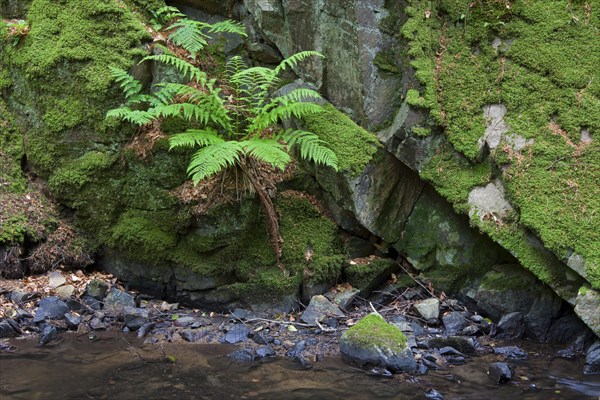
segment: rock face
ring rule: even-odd
[[[344,333],[340,339],[340,350],[343,356],[362,366],[372,365],[382,367],[394,372],[406,372],[413,373],[416,369],[416,364],[411,350],[407,345],[406,336],[395,326],[388,324],[378,313],[372,313],[364,318]]]

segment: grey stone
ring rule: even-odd
[[[574,309],[577,314],[595,334],[596,336],[600,336],[600,314],[599,309],[600,299],[600,295],[597,291],[587,287],[584,291],[580,290],[576,299],[576,304]]]
[[[46,323],[43,327],[39,337],[38,344],[39,342],[40,346],[44,346],[54,340],[58,337],[58,331],[56,327],[52,325]]]
[[[260,358],[273,357],[277,354],[276,353],[272,347],[268,345],[263,345],[256,350],[256,355]]]
[[[525,327],[523,319],[523,314],[520,312],[513,312],[508,314],[503,315],[499,322],[497,328],[499,333],[497,336],[498,338],[509,339],[509,340],[522,338],[525,334]]]
[[[470,216],[477,215],[480,219],[485,218],[491,219],[498,224],[501,224],[508,214],[513,211],[513,208],[505,198],[505,194],[503,185],[498,179],[494,182],[488,184],[484,187],[476,187],[469,193],[468,202],[471,208],[469,212]]]
[[[583,143],[590,143],[593,141],[593,137],[591,133],[588,129],[582,129],[580,135],[580,141]]]
[[[49,280],[48,285],[51,289],[55,289],[60,286],[66,283],[66,279],[63,275],[63,274],[58,271],[51,271],[49,275]]]
[[[500,384],[506,383],[510,381],[513,377],[513,373],[509,365],[505,363],[501,362],[497,362],[489,365],[488,375],[495,383]]]
[[[200,340],[210,334],[210,330],[206,328],[202,328],[200,329],[186,329],[179,332],[180,336],[185,340],[191,342],[196,342]]]
[[[18,337],[21,333],[20,329],[15,321],[9,318],[6,318],[0,321],[0,339]]]
[[[183,316],[185,317],[180,317],[174,321],[174,325],[180,327],[187,327],[198,321],[194,317],[188,316]]]
[[[63,285],[57,288],[56,290],[58,295],[62,298],[67,298],[71,297],[74,293],[76,288],[72,285],[68,284],[69,285]]]
[[[135,331],[142,327],[142,326],[148,322],[149,313],[147,309],[143,308],[125,307],[123,311],[123,315],[125,326],[127,326],[130,330]]]
[[[46,318],[53,319],[63,318],[65,314],[69,311],[67,304],[55,296],[50,296],[40,300],[34,318],[34,322],[40,322],[46,319]]]
[[[76,330],[79,326],[81,324],[82,320],[81,316],[73,314],[74,313],[66,313],[65,316],[65,320],[67,327],[67,328]]]
[[[344,313],[339,308],[339,307],[333,304],[323,295],[317,295],[312,298],[308,306],[301,316],[300,319],[304,322],[311,325],[317,325],[315,324],[329,317],[345,317]]]
[[[494,352],[495,354],[499,354],[511,359],[523,359],[527,358],[527,352],[526,352],[522,349],[516,346],[507,346],[503,347],[494,347]]]
[[[293,348],[286,352],[286,356],[290,358],[296,358],[300,356],[301,354],[305,349],[307,345],[306,341],[302,340],[300,340],[294,344]]]
[[[345,310],[352,302],[360,292],[360,290],[353,288],[343,291],[329,292],[324,295],[334,304],[338,306],[340,309]]]
[[[600,374],[600,341],[597,341],[591,345],[588,349],[586,355],[586,363],[584,367],[584,374],[589,375],[593,375]]]
[[[472,341],[467,338],[458,336],[451,336],[453,337],[439,338],[430,338],[424,341],[425,347],[432,349],[438,349],[446,347],[451,347],[458,350],[463,354],[468,355],[474,355],[478,353]]]
[[[438,319],[439,315],[439,309],[440,303],[437,298],[430,298],[418,302],[413,305],[415,309],[423,319],[427,320]]]
[[[225,335],[223,339],[225,342],[233,344],[241,342],[246,340],[250,334],[250,330],[243,324],[239,323],[234,325]]]
[[[92,279],[87,285],[84,294],[94,298],[101,301],[105,297],[108,290],[108,284],[102,281],[96,279]]]
[[[242,349],[235,351],[227,355],[227,357],[233,360],[240,362],[253,362],[255,358],[253,351],[250,349]]]
[[[81,299],[87,307],[91,308],[93,310],[100,310],[102,307],[102,303],[97,299],[93,297],[89,296],[82,296]]]
[[[36,294],[25,291],[19,290],[15,290],[10,293],[10,300],[15,303],[18,304],[33,300],[36,296]]]
[[[89,325],[91,329],[96,330],[102,330],[107,328],[107,324],[103,322],[100,318],[96,317],[94,317],[89,321]]]
[[[135,301],[133,297],[129,294],[114,287],[112,287],[104,300],[104,309],[110,312],[122,313],[125,307],[135,307]]]

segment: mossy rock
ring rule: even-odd
[[[399,267],[394,260],[383,258],[371,259],[373,260],[366,259],[362,261],[351,263],[345,266],[344,270],[346,281],[354,287],[360,290],[362,296],[366,296],[390,278],[391,273],[398,271]]]
[[[340,339],[340,350],[343,356],[362,366],[374,365],[389,369],[393,372],[406,372],[413,373],[416,369],[416,364],[411,350],[407,345],[407,338],[396,326],[389,324],[377,313],[371,313],[363,318],[344,333]]]

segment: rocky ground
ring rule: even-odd
[[[19,337],[38,341],[41,347],[61,339],[61,332],[71,331],[79,335],[87,335],[90,341],[108,332],[134,332],[146,344],[158,344],[166,342],[215,343],[237,344],[239,348],[229,356],[240,361],[252,361],[269,357],[288,357],[307,367],[326,357],[340,355],[340,337],[368,314],[376,311],[392,326],[406,336],[408,354],[413,361],[409,373],[424,374],[431,369],[445,369],[462,364],[470,357],[486,354],[497,354],[496,362],[489,364],[489,376],[498,383],[508,382],[512,377],[511,361],[527,358],[527,352],[513,344],[525,333],[519,319],[509,313],[496,323],[467,309],[459,300],[451,299],[416,281],[414,287],[374,292],[368,300],[359,297],[359,292],[346,284],[335,287],[324,295],[314,296],[302,312],[272,315],[241,309],[228,313],[218,313],[183,307],[128,290],[111,275],[98,272],[93,273],[52,271],[44,275],[33,276],[18,280],[0,280],[0,352],[11,351],[10,345],[1,339]],[[556,357],[573,358],[586,356],[585,374],[600,374],[600,341],[587,334],[583,334],[557,353]],[[381,358],[364,366],[373,374],[386,375],[399,371],[389,367],[389,349],[383,349]],[[360,359],[342,351],[346,359]]]

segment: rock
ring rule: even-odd
[[[462,337],[458,336],[442,338],[433,338],[427,339],[424,343],[428,348],[433,349],[438,349],[446,347],[451,347],[458,350],[463,354],[470,355],[475,355],[477,352],[475,347],[471,341],[467,338]]]
[[[600,304],[600,293],[597,291],[586,287],[584,291],[580,289],[576,300],[575,311],[580,318],[588,325],[597,336],[600,336],[600,312],[598,312],[598,304]]]
[[[104,300],[104,309],[110,312],[118,313],[122,313],[125,307],[135,307],[135,302],[133,296],[114,287],[110,289],[108,294]]]
[[[137,336],[138,338],[142,338],[143,337],[155,327],[155,323],[151,322],[148,322],[139,328],[137,332]]]
[[[308,306],[301,316],[301,320],[310,325],[316,325],[316,322],[320,322],[329,317],[345,317],[344,313],[339,308],[339,307],[333,304],[323,295],[317,295],[312,298]]]
[[[425,393],[425,397],[429,399],[436,400],[444,400],[444,398],[437,390],[430,388],[432,389],[428,389]]]
[[[276,354],[275,350],[270,346],[268,345],[263,345],[256,350],[256,354],[259,358],[274,357]]]
[[[584,369],[584,374],[591,375],[600,374],[600,341],[596,341],[588,350],[586,354],[586,361]]]
[[[67,326],[67,328],[75,330],[79,327],[79,325],[82,321],[82,320],[81,316],[73,314],[74,313],[66,313],[65,316],[65,322]]]
[[[69,285],[63,285],[56,289],[58,296],[65,299],[71,297],[75,291],[75,287],[73,285],[67,284]]]
[[[25,302],[30,301],[37,297],[38,296],[34,293],[26,292],[28,291],[15,290],[10,293],[10,300],[16,304],[20,304]]]
[[[65,314],[70,311],[67,304],[55,296],[50,296],[40,300],[38,303],[38,308],[35,314],[34,318],[34,322],[40,322],[46,319],[46,318],[53,319],[63,318]]]
[[[360,292],[360,290],[353,288],[344,291],[338,292],[329,292],[324,295],[334,304],[338,306],[340,309],[345,310],[352,302]]]
[[[441,355],[448,355],[465,356],[461,352],[449,346],[444,346],[446,347],[443,347],[438,350]]]
[[[459,312],[453,311],[446,314],[442,316],[442,320],[445,328],[447,332],[447,335],[452,336],[456,335],[462,331],[465,327],[469,325],[470,321],[466,312]]]
[[[223,341],[229,343],[233,344],[238,343],[244,341],[248,338],[250,331],[244,324],[239,323],[234,325],[224,336]]]
[[[404,334],[396,327],[389,324],[377,313],[371,313],[362,319],[344,333],[340,339],[340,350],[343,356],[362,366],[371,365],[386,368],[393,372],[403,372],[415,373],[416,365],[411,349],[406,345],[407,340]]]
[[[505,363],[501,362],[497,362],[489,365],[488,375],[495,383],[500,384],[507,383],[512,379],[513,375],[512,371],[509,365]]]
[[[299,340],[301,341],[296,342],[293,348],[286,353],[286,356],[290,358],[297,358],[302,352],[306,347],[306,342],[303,340]]]
[[[440,303],[437,298],[429,298],[416,303],[415,302],[414,308],[423,319],[427,320],[438,319],[439,315],[439,309]]]
[[[183,316],[185,317],[180,317],[174,321],[174,325],[178,327],[186,327],[191,325],[196,322],[197,322],[195,318],[190,316]]]
[[[0,339],[8,338],[12,338],[20,336],[22,332],[21,331],[18,325],[15,321],[10,318],[6,318],[0,321]]]
[[[105,297],[108,290],[108,284],[102,281],[96,279],[92,279],[87,285],[85,290],[84,295],[89,296],[101,301]]]
[[[93,317],[89,322],[89,325],[91,329],[96,330],[102,330],[107,328],[107,324],[103,323],[101,319],[97,317]]]
[[[45,324],[40,334],[39,341],[37,342],[41,345],[39,346],[44,346],[53,340],[55,340],[58,336],[58,331],[56,327],[52,325],[48,324]]]
[[[81,299],[87,307],[88,307],[93,310],[100,310],[102,307],[102,303],[97,299],[93,297],[85,295],[81,297]]]
[[[253,351],[249,349],[241,349],[227,355],[227,357],[232,359],[233,360],[243,362],[253,362],[255,357]]]
[[[207,336],[210,332],[208,329],[204,328],[200,329],[186,329],[179,332],[180,336],[185,340],[193,343],[198,341],[203,338]]]
[[[461,331],[461,333],[462,335],[473,336],[480,332],[480,328],[478,326],[474,325],[470,325],[466,327]]]
[[[129,307],[125,307],[123,311],[124,313],[124,320],[125,326],[131,330],[136,331],[148,322],[149,313],[147,309],[141,308]]]
[[[242,320],[246,319],[250,312],[247,310],[239,308],[236,308],[232,313],[232,317],[238,320]]]
[[[66,283],[66,278],[58,271],[52,271],[54,272],[50,272],[48,285],[51,289],[55,289],[60,286]]]
[[[503,315],[499,322],[497,326],[497,330],[498,332],[497,337],[503,339],[511,340],[518,339],[522,338],[525,334],[525,327],[523,319],[523,314],[519,312],[514,312],[507,314]]]
[[[494,349],[494,353],[496,354],[500,354],[508,358],[513,359],[523,359],[527,358],[527,352],[516,346],[507,346],[503,347],[495,347]]]

